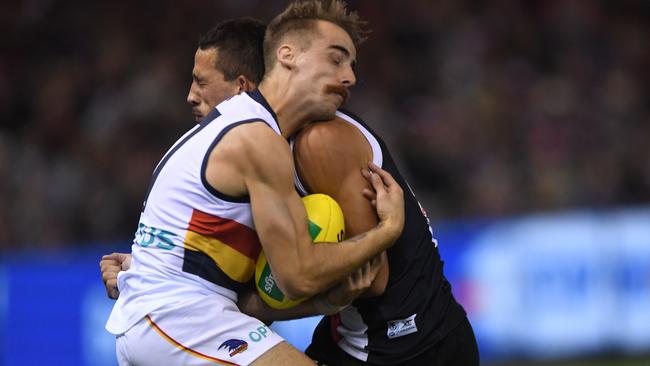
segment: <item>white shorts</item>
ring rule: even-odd
[[[125,333],[116,337],[116,349],[118,361],[120,366],[135,365],[141,366],[184,365],[194,366],[205,365],[248,365],[264,353],[284,340],[262,322],[241,312],[231,300],[220,295],[202,297],[182,304],[172,309],[158,310],[149,314]]]

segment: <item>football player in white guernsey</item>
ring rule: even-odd
[[[192,108],[192,114],[197,122],[201,122],[217,105],[226,99],[244,92],[250,92],[256,89],[263,76],[264,71],[262,46],[266,24],[256,19],[244,17],[222,21],[200,37],[195,55],[191,86],[186,100]],[[340,292],[331,292],[330,299],[336,304],[347,304],[363,287],[364,292],[381,266],[378,257],[372,261],[367,263],[370,267],[365,266],[341,284],[346,285],[335,288]],[[118,299],[117,276],[119,272],[128,270],[131,262],[131,254],[115,252],[103,256],[100,262],[102,277],[109,298]],[[314,315],[319,313],[306,309],[296,314]],[[284,318],[291,316],[283,313]],[[251,291],[251,295],[255,295],[256,291]]]
[[[392,245],[401,232],[404,224],[403,191],[390,174],[371,163],[364,175],[375,191],[365,190],[364,195],[372,200],[379,223],[363,234],[336,245],[313,245],[307,231],[306,214],[293,184],[293,161],[287,138],[311,121],[332,119],[336,110],[347,98],[347,88],[355,84],[353,68],[356,56],[356,44],[360,39],[357,18],[348,14],[342,2],[304,1],[292,4],[268,26],[265,42],[265,62],[267,71],[258,91],[233,98],[221,104],[173,146],[156,168],[145,202],[134,245],[130,270],[117,278],[121,293],[106,327],[117,336],[118,358],[121,364],[164,364],[169,362],[196,365],[212,363],[270,365],[285,364],[308,365],[312,362],[255,320],[235,310],[237,295],[251,278],[250,262],[260,250],[264,250],[280,287],[289,298],[309,297],[336,285]],[[203,162],[194,154],[205,150]]]
[[[367,127],[358,121],[357,117],[346,112],[339,114],[333,122],[314,124],[300,132],[294,155],[301,180],[307,192],[322,192],[337,198],[346,216],[346,231],[352,235],[363,232],[376,225],[377,219],[373,209],[357,192],[368,185],[358,172],[368,159],[381,164],[389,164],[390,154]],[[469,325],[458,306],[449,306],[447,312],[441,312],[435,320],[437,330],[438,346],[415,358],[412,348],[427,350],[434,337],[414,338],[413,334],[406,343],[407,347],[390,344],[381,364],[421,364],[425,358],[432,364],[442,360],[443,364],[463,364],[472,365],[478,362],[476,344]],[[351,331],[356,324],[347,324],[345,319],[354,319],[354,311],[345,310],[346,314],[338,318],[340,334],[343,338],[338,344],[331,342],[329,332],[320,331],[314,334],[314,340],[307,352],[309,356],[322,363],[343,365],[374,364],[379,355],[363,350],[364,344],[369,348],[367,335],[357,336]],[[247,296],[240,297],[240,306],[242,311],[269,321],[287,319],[314,314],[314,309],[307,303],[289,311],[268,310],[252,290]],[[129,267],[130,255],[121,253],[114,253],[103,257],[101,263],[102,275],[110,298],[117,298],[116,273]],[[357,275],[358,282],[347,281],[350,291],[338,299],[330,294],[330,302],[345,304],[361,290],[366,288],[374,276],[370,270]],[[384,295],[388,281],[388,262],[384,260],[381,264],[380,274],[362,297]],[[400,285],[393,285],[380,302],[372,300],[371,308],[375,307],[386,313],[384,304],[397,296],[405,300],[410,296],[402,297]],[[238,84],[251,88],[261,80],[255,76],[254,69],[239,70],[239,77],[231,77],[231,81],[243,79],[246,83]],[[204,92],[223,93],[228,90],[241,91],[236,82],[229,86],[215,83],[205,86]],[[200,75],[208,75],[214,71],[214,63],[200,63],[197,57],[194,72]],[[460,318],[466,323],[450,336],[445,335],[443,328],[455,327]],[[421,315],[413,322],[425,333],[430,326]],[[395,276],[414,263],[409,260],[403,265],[398,264],[392,268]],[[187,100],[194,106],[201,99],[201,95],[191,95],[195,89],[194,83]],[[402,233],[402,247],[412,246],[413,238]],[[421,307],[432,313],[437,309],[420,299]],[[421,227],[412,224],[412,235],[420,236]],[[239,56],[252,64],[260,65],[262,61]],[[249,21],[248,27],[260,29],[264,25]],[[216,100],[212,106],[204,109],[203,118],[220,101]],[[390,254],[404,259],[406,250]],[[387,357],[396,357],[402,361],[385,363]],[[414,222],[423,219],[420,214],[406,220]],[[356,349],[349,345],[365,338],[365,343],[361,342]],[[449,301],[448,296],[438,296],[440,302]],[[403,276],[406,282],[412,280],[413,275]],[[425,274],[409,270],[421,277]],[[223,57],[226,53],[222,52],[218,55]],[[226,54],[233,56],[232,50]]]

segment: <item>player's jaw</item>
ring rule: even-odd
[[[203,115],[198,109],[192,108],[192,116],[193,116],[195,121],[197,122],[201,122],[201,119],[202,121],[204,117]]]
[[[191,113],[197,123],[203,120],[211,110],[210,104],[205,95],[198,92],[194,89],[194,82],[192,88],[191,88],[187,98],[187,102],[191,107]]]

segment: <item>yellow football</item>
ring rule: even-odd
[[[313,242],[339,242],[343,240],[345,235],[345,226],[343,214],[340,207],[336,201],[329,196],[322,194],[312,194],[302,198],[308,217],[308,229]],[[260,254],[256,263],[255,276],[255,282],[257,290],[259,294],[266,304],[273,308],[280,309],[286,309],[297,305],[306,299],[294,300],[289,300],[281,291],[277,285],[263,251]]]

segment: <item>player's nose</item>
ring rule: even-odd
[[[351,67],[346,67],[342,77],[341,83],[346,87],[350,87],[356,84],[356,77],[354,71]]]
[[[193,82],[188,93],[187,98],[187,103],[193,106],[196,105],[200,104],[199,100],[198,95],[195,90],[195,83]]]

